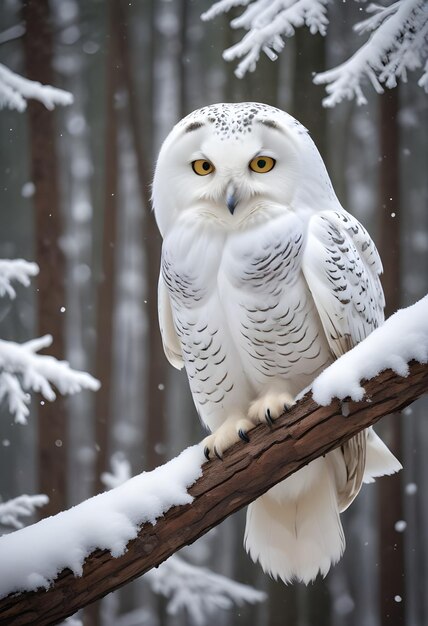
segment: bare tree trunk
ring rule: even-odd
[[[389,90],[380,97],[380,146],[381,154],[380,177],[380,244],[379,249],[384,267],[383,284],[386,300],[386,313],[387,317],[397,310],[400,306],[401,275],[400,240],[400,196],[399,137],[398,115],[399,109],[399,89]],[[379,480],[380,498],[380,602],[382,626],[405,626],[405,585],[404,534],[395,530],[396,522],[403,519],[402,476],[400,472],[387,480],[383,479]],[[401,416],[394,415],[383,425],[382,434],[391,450],[397,457],[401,459],[403,430]]]
[[[120,68],[118,64],[118,20],[117,0],[109,0],[109,39],[107,59],[106,129],[105,134],[105,186],[101,275],[98,291],[97,316],[96,373],[102,385],[96,396],[95,423],[95,441],[97,448],[95,475],[95,493],[105,490],[100,478],[102,472],[109,468],[109,440],[112,424],[112,404],[111,399],[113,384],[113,331],[115,283],[116,273],[116,255],[118,208],[118,122],[115,107],[115,98],[119,84]]]
[[[319,104],[322,96],[322,87],[313,83],[312,79],[313,73],[323,71],[326,66],[326,38],[318,34],[313,36],[307,28],[298,28],[294,36],[295,54],[295,63],[293,81],[293,115],[308,129],[324,160],[328,163],[327,146],[327,110]]]
[[[384,268],[382,279],[386,300],[386,317],[388,317],[400,307],[401,301],[401,269],[400,240],[401,224],[400,201],[399,130],[398,120],[399,106],[399,91],[397,86],[395,89],[389,90],[379,98],[380,114],[380,152],[381,162],[379,174],[379,183],[380,225],[379,248]]]
[[[190,112],[187,103],[189,90],[188,81],[188,58],[189,50],[187,33],[189,17],[189,9],[190,9],[188,0],[179,0],[179,22],[180,20],[179,39],[178,43],[179,45],[179,114],[181,118]]]
[[[32,175],[35,187],[34,200],[36,235],[36,260],[40,268],[37,286],[38,335],[53,334],[54,342],[48,353],[60,359],[64,359],[65,343],[62,307],[66,305],[64,284],[65,268],[65,259],[59,243],[62,232],[58,179],[55,119],[54,113],[47,110],[41,103],[31,100],[28,104],[28,110]],[[55,402],[40,403],[38,414],[38,456],[39,490],[49,496],[49,504],[41,509],[42,516],[50,516],[67,507],[67,414],[65,401],[59,396]],[[48,0],[28,0],[23,4],[22,15],[26,27],[23,39],[27,78],[54,85],[52,25]]]
[[[110,442],[113,415],[112,410],[112,392],[114,385],[113,369],[114,323],[116,274],[118,203],[118,117],[115,105],[115,100],[120,80],[118,33],[118,7],[117,0],[109,0],[108,35],[109,33],[106,69],[106,106],[104,188],[105,192],[103,218],[101,274],[99,280],[97,303],[96,348],[95,365],[97,378],[101,381],[101,387],[95,397],[95,421],[94,435],[97,454],[95,464],[94,491],[95,495],[105,490],[101,478],[102,472],[109,470]],[[101,625],[101,603],[97,601],[85,609],[84,618],[84,626],[97,626]]]
[[[154,161],[154,106],[155,40],[156,36],[155,17],[156,3],[152,0],[147,5],[151,37],[148,53],[145,58],[147,74],[146,91],[143,106],[139,105],[130,59],[129,42],[126,14],[126,5],[121,4],[121,9],[119,22],[121,30],[120,41],[120,52],[122,59],[124,85],[128,91],[131,132],[137,159],[137,164],[142,201],[145,209],[144,228],[144,241],[146,257],[146,291],[144,296],[148,320],[146,360],[148,364],[147,370],[144,414],[147,418],[145,431],[146,445],[146,469],[152,469],[165,460],[165,394],[163,390],[167,375],[167,362],[165,358],[159,329],[157,303],[157,292],[161,250],[161,238],[151,208],[150,190]]]
[[[76,578],[70,569],[62,570],[49,588],[20,594],[13,593],[0,601],[0,626],[33,624],[37,615],[37,626],[44,626],[58,622],[82,607],[116,589],[161,563],[183,546],[193,542],[228,516],[255,500],[272,487],[317,458],[344,444],[347,440],[393,411],[401,410],[428,390],[428,364],[410,362],[408,377],[402,377],[388,369],[364,384],[368,400],[348,402],[349,414],[343,417],[341,401],[335,400],[327,407],[317,405],[309,393],[294,405],[289,412],[277,418],[271,430],[261,423],[251,431],[249,443],[238,442],[226,452],[222,460],[216,459],[204,464],[202,476],[187,490],[193,499],[191,503],[170,508],[154,525],[150,521],[141,527],[136,538],[129,541],[125,552],[115,559],[107,549],[96,549],[84,561],[82,576]]]

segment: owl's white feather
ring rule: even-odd
[[[160,330],[165,354],[169,362],[177,369],[181,370],[184,366],[181,349],[181,345],[175,330],[170,299],[162,274],[160,274],[158,286],[158,309]]]
[[[331,362],[361,340],[383,321],[383,295],[379,280],[381,265],[375,246],[364,228],[340,206],[321,158],[307,132],[294,118],[275,108],[255,103],[213,105],[194,112],[176,125],[162,146],[154,177],[153,196],[156,219],[164,239],[159,290],[159,317],[165,352],[171,363],[179,368],[184,362],[197,411],[212,433],[204,442],[209,453],[222,454],[239,436],[245,440],[252,425],[273,419]],[[323,576],[344,551],[344,538],[339,515],[356,497],[363,481],[399,470],[400,464],[371,429],[366,431],[271,489],[248,508],[245,544],[250,556],[275,578],[308,582],[320,572]]]

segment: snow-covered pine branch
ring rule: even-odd
[[[400,0],[387,7],[371,4],[366,9],[374,15],[355,25],[354,30],[359,33],[372,32],[369,39],[349,60],[333,69],[317,74],[314,78],[315,84],[326,84],[326,90],[329,96],[323,100],[324,106],[333,107],[344,99],[356,98],[359,105],[367,102],[361,87],[363,80],[368,78],[377,93],[383,93],[384,87],[391,88],[395,87],[398,79],[407,82],[407,72],[425,66],[424,72],[418,84],[428,92],[428,68],[426,58],[428,54],[428,3],[424,0]]]
[[[14,415],[17,423],[26,424],[29,412],[28,405],[30,401],[29,391],[40,392],[46,400],[53,401],[56,397],[52,384],[63,394],[73,394],[79,392],[83,389],[98,390],[100,383],[88,373],[73,370],[66,361],[60,361],[51,356],[36,354],[39,350],[48,347],[52,344],[52,336],[46,335],[20,344],[9,341],[0,340],[0,401],[5,400],[8,404],[10,412]]]
[[[131,466],[122,451],[117,451],[111,456],[110,460],[111,472],[103,472],[101,475],[101,481],[107,489],[112,489],[124,483],[132,477]]]
[[[0,297],[8,296],[13,300],[16,296],[16,292],[11,282],[18,282],[27,287],[30,283],[30,277],[36,276],[39,272],[39,268],[37,264],[33,262],[29,262],[25,260],[21,259],[7,260],[9,259],[0,259]]]
[[[72,394],[85,389],[98,390],[100,383],[88,373],[73,370],[67,362],[58,360],[51,356],[37,354],[38,350],[51,346],[52,338],[49,334],[22,344],[0,339],[0,402],[5,401],[11,414],[15,416],[15,422],[25,424],[29,413],[30,391],[40,392],[48,401],[53,401],[56,396],[52,384],[63,394]],[[12,260],[0,259],[0,297],[7,296],[13,299],[17,296],[12,282],[19,282],[25,286],[29,285],[31,276],[37,275],[39,271],[37,264],[20,259]]]
[[[368,78],[377,92],[382,93],[385,86],[392,89],[399,80],[407,81],[407,72],[423,67],[423,73],[417,84],[428,92],[428,3],[424,0],[397,0],[386,7],[371,3],[366,9],[370,17],[354,25],[354,30],[360,34],[371,32],[370,38],[349,60],[333,69],[317,74],[314,78],[315,84],[327,84],[326,90],[330,95],[322,101],[325,106],[332,107],[345,98],[357,98],[358,105],[367,103],[360,84]],[[328,0],[220,0],[201,16],[203,20],[209,20],[237,6],[247,6],[242,15],[231,21],[231,28],[243,28],[248,31],[241,41],[225,51],[222,56],[228,61],[243,58],[234,72],[240,79],[249,71],[254,71],[261,52],[265,52],[272,61],[284,47],[284,37],[293,37],[296,28],[307,26],[313,35],[318,32],[325,36],[328,24]]]
[[[6,107],[22,112],[27,108],[27,99],[34,99],[39,101],[44,104],[47,109],[52,110],[57,105],[69,105],[73,103],[73,95],[67,91],[24,78],[13,72],[2,64],[0,64],[0,109]]]
[[[296,28],[306,25],[312,34],[319,33],[325,35],[328,22],[326,8],[329,0],[258,0],[250,1],[222,0],[213,5],[210,9],[201,16],[204,21],[211,19],[221,13],[229,11],[233,6],[242,5],[249,5],[241,16],[231,21],[231,28],[244,28],[249,31],[240,42],[224,51],[223,58],[228,61],[242,58],[235,71],[236,77],[241,78],[249,71],[254,71],[262,50],[271,60],[276,60],[278,54],[284,47],[283,37],[293,37]]]
[[[173,555],[157,568],[152,569],[144,575],[144,580],[148,580],[154,592],[162,595],[168,598],[167,611],[169,615],[176,615],[182,610],[186,610],[192,623],[196,626],[205,626],[220,610],[231,609],[234,605],[241,606],[246,603],[254,604],[265,600],[266,594],[247,585],[242,584],[204,568],[189,564],[177,555]]]
[[[24,527],[24,523],[19,518],[31,516],[35,512],[38,507],[41,507],[48,503],[49,499],[47,495],[43,494],[31,495],[26,495],[24,494],[13,499],[4,502],[0,502],[0,526],[13,528],[14,529],[19,529]]]

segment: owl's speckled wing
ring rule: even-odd
[[[361,341],[383,322],[384,318],[383,310],[385,302],[379,276],[382,271],[382,265],[376,248],[368,233],[358,221],[345,211],[326,211],[311,217],[308,228],[308,238],[302,265],[303,271],[315,302],[331,349],[337,358]]]
[[[308,227],[308,238],[302,265],[302,269],[316,305],[330,348],[337,358],[361,341],[384,321],[384,297],[379,277],[383,269],[376,247],[364,227],[353,217],[345,211],[324,211],[312,217]],[[366,439],[369,431],[364,431],[341,446],[347,472],[346,480],[339,493],[340,510],[346,509],[359,492],[364,476],[366,461]]]
[[[175,330],[172,314],[170,298],[161,272],[159,277],[158,290],[158,310],[159,322],[163,345],[165,354],[169,362],[176,368],[181,370],[184,366],[180,341]]]

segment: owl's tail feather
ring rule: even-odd
[[[345,539],[340,519],[334,482],[327,473],[308,490],[294,498],[280,498],[272,497],[269,492],[255,501],[248,507],[245,537],[245,548],[254,561],[259,561],[264,571],[286,583],[296,580],[309,584],[319,574],[325,576],[332,565],[340,559],[345,547]],[[278,486],[284,486],[285,481]]]
[[[402,465],[391,452],[385,444],[376,434],[371,427],[367,432],[367,439],[366,462],[364,476],[364,483],[372,483],[377,476],[390,475],[399,471],[402,469]]]

